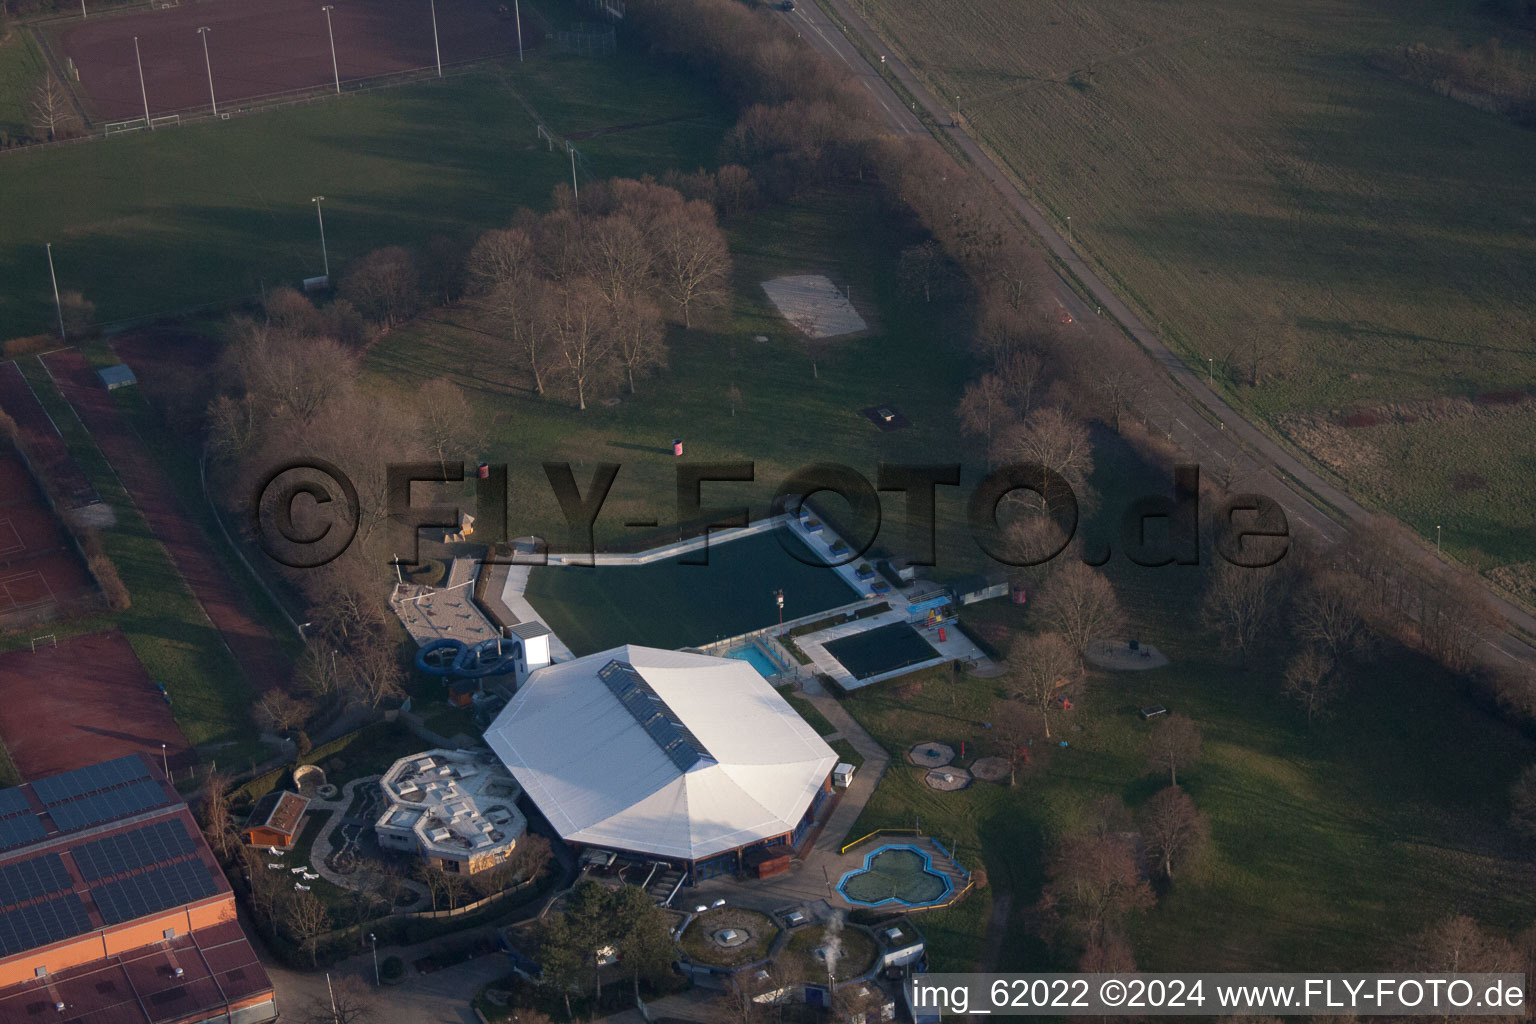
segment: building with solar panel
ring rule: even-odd
[[[233,893],[185,803],[148,760],[135,754],[0,791],[0,1021],[55,1020],[93,1024],[266,1024],[277,1017],[272,984],[237,921]]]
[[[799,846],[832,789],[831,773],[839,758],[748,662],[630,645],[541,668],[531,674],[484,736],[555,831],[571,846],[669,862],[696,880],[778,858]]]

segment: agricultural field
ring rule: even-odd
[[[435,235],[470,237],[508,220],[517,205],[543,205],[555,183],[571,181],[571,159],[537,139],[535,110],[558,136],[576,136],[581,176],[631,175],[711,164],[728,119],[721,105],[691,90],[688,81],[622,50],[611,58],[589,59],[552,55],[460,77],[362,93],[220,122],[210,122],[7,156],[0,166],[0,220],[8,227],[0,246],[0,319],[7,335],[47,331],[54,322],[44,244],[51,241],[61,288],[82,291],[104,323],[255,297],[264,289],[321,273],[322,260],[312,195],[323,195],[326,239],[333,274],[370,249],[393,244],[422,245]]]
[[[1320,0],[1304,4],[1183,0],[1149,5],[1126,0],[1016,4],[997,0],[857,0],[884,39],[964,117],[968,126],[1066,232],[1067,217],[1077,246],[1190,363],[1209,370],[1228,396],[1283,436],[1292,417],[1347,418],[1352,411],[1530,390],[1536,358],[1536,192],[1530,188],[1536,133],[1510,118],[1451,99],[1397,76],[1386,63],[1406,45],[1483,46],[1530,65],[1530,40],[1482,18],[1472,0],[1448,4]],[[1526,503],[1493,502],[1452,486],[1361,487],[1361,497],[1405,518],[1433,542],[1433,524],[1443,524],[1445,546],[1480,569],[1536,558]],[[1518,489],[1512,477],[1531,478],[1524,432],[1451,431],[1428,449],[1392,447],[1382,472],[1444,482],[1468,457],[1495,466],[1488,495]]]

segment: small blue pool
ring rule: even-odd
[[[938,904],[950,894],[953,886],[948,878],[934,869],[929,854],[916,846],[897,844],[886,844],[868,854],[862,868],[846,872],[836,886],[849,903],[875,907],[895,902],[914,907]]]
[[[779,675],[779,668],[755,645],[750,645],[730,652],[725,656],[731,659],[744,661],[752,665],[755,670],[766,679],[772,679]]]

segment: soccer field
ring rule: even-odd
[[[45,244],[51,241],[61,289],[82,291],[103,323],[257,296],[261,290],[321,273],[322,259],[312,195],[325,195],[325,225],[331,273],[344,275],[347,262],[377,247],[396,244],[420,246],[437,234],[464,239],[509,221],[517,206],[543,207],[554,184],[570,181],[570,158],[538,143],[531,107],[559,136],[598,133],[577,143],[584,171],[596,177],[660,174],[672,167],[711,166],[729,118],[721,103],[699,96],[690,78],[624,52],[607,59],[543,57],[503,69],[319,101],[307,106],[6,156],[0,172],[0,337],[44,332],[54,325]]]
[[[629,643],[672,649],[709,643],[776,624],[779,615],[773,591],[785,591],[784,619],[791,620],[855,601],[857,593],[830,568],[807,565],[787,552],[775,530],[726,543],[710,544],[708,565],[682,564],[675,558],[638,566],[544,567],[531,570],[525,596],[555,632],[578,656]],[[817,556],[787,532],[781,539],[808,561]]]

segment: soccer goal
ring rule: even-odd
[[[108,123],[104,126],[104,134],[109,137],[116,134],[123,134],[145,129],[146,123],[142,117],[131,120]]]
[[[34,654],[38,650],[39,646],[48,646],[57,647],[56,636],[52,634],[31,638],[31,649]]]
[[[538,138],[546,141],[550,152],[553,152],[553,148],[554,139],[551,133],[541,124],[537,125],[537,134]]]
[[[155,128],[175,126],[179,126],[181,122],[180,114],[173,114],[152,118],[149,123],[151,128]]]

